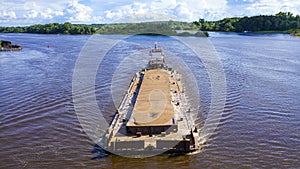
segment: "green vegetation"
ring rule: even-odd
[[[292,35],[300,37],[300,29],[291,29],[293,30],[289,30],[288,33],[290,33]]]
[[[169,21],[163,22],[155,22],[133,23],[109,24],[103,24],[81,25],[68,23],[61,24],[57,23],[43,24],[45,25],[40,24],[24,27],[0,27],[0,32],[5,33],[26,33],[49,34],[92,34],[96,33],[105,34],[141,34],[154,35],[177,36],[208,36],[208,32],[199,32],[196,34],[192,34],[187,32],[183,33],[177,33],[176,30],[197,30],[197,28],[194,24],[190,23],[183,22]]]
[[[90,25],[78,24],[72,24],[67,22],[62,24],[57,23],[43,24],[45,25],[40,24],[24,27],[0,27],[0,32],[5,33],[29,33],[52,34],[92,34],[96,33],[105,34],[140,34],[155,35],[178,36],[203,36],[207,37],[208,35],[207,31],[241,32],[248,31],[256,33],[289,33],[296,36],[300,36],[300,15],[295,16],[289,12],[280,12],[275,15],[264,15],[249,17],[241,17],[227,18],[217,21],[205,21],[204,19],[200,19],[191,23],[186,22],[170,21],[153,22],[133,23],[105,24],[94,24]],[[194,34],[184,30],[202,30]],[[176,30],[181,30],[181,33],[176,32]]]
[[[0,51],[2,48],[2,41],[0,39]]]
[[[72,24],[67,22],[63,24],[56,23],[44,24],[45,25],[40,24],[32,25],[33,26],[19,27],[0,27],[0,32],[7,33],[28,33],[47,34],[91,34],[95,33],[95,28],[89,25],[82,25]]]
[[[183,22],[169,21],[163,21],[159,22],[154,22],[132,23],[111,24],[103,25],[92,25],[96,27],[97,27],[97,33],[104,34],[138,34],[155,35],[176,36],[208,36],[208,32],[199,32],[196,34],[192,34],[188,32],[178,33],[177,34],[176,30],[197,30],[197,28],[194,24],[190,23]]]
[[[98,30],[97,29],[97,33],[104,34],[150,34],[154,35],[156,34],[171,35],[175,35],[176,33],[175,31],[171,29],[171,28],[168,24],[164,23],[156,22],[158,23],[152,22],[154,23],[148,22],[144,22],[146,23],[134,23],[128,24],[130,23],[118,24],[111,24],[100,26]]]
[[[235,32],[239,32],[248,31],[260,33],[278,33],[297,32],[297,28],[299,31],[300,25],[300,17],[299,15],[295,16],[293,16],[293,14],[289,12],[279,12],[278,14],[274,15],[264,15],[249,17],[244,17],[240,18],[236,17],[232,18],[227,18],[217,21],[206,21],[203,19],[199,19],[199,21],[196,21],[192,23],[197,26],[200,30],[209,31],[216,31]]]

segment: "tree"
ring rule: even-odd
[[[265,30],[269,30],[271,28],[272,24],[273,23],[269,20],[266,20],[264,24],[264,28]]]
[[[289,25],[290,29],[298,29],[299,27],[299,22],[295,21],[292,21],[292,23],[291,21]]]

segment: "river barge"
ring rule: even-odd
[[[119,155],[145,154],[180,153],[189,153],[199,149],[198,138],[199,137],[197,129],[194,124],[190,110],[187,105],[184,91],[181,80],[181,75],[175,70],[168,66],[165,62],[163,50],[156,45],[149,50],[150,59],[146,68],[136,73],[130,83],[129,88],[121,102],[103,140],[104,148],[107,152]]]

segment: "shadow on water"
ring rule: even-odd
[[[95,144],[91,152],[92,153],[96,155],[95,157],[91,158],[91,160],[95,160],[105,158],[109,156],[111,154],[109,154],[100,146],[96,144],[96,146]]]

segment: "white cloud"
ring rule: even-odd
[[[0,11],[0,23],[3,22],[8,22],[13,19],[16,19],[16,15],[15,12],[11,11],[3,10],[4,11]]]
[[[74,0],[74,1],[69,2],[65,9],[63,11],[63,15],[68,21],[75,22],[87,22],[91,21],[92,16],[92,8],[89,7],[78,3],[78,0]]]
[[[261,14],[268,15],[275,14],[281,11],[286,12],[291,12],[295,14],[299,14],[300,12],[300,1],[281,0],[260,0],[253,2],[251,5],[246,8],[248,14],[252,15],[256,15]]]
[[[40,1],[32,0],[0,0],[0,24],[5,25],[27,25],[39,23],[59,22],[88,23],[132,22],[152,21],[163,20],[170,20],[193,21],[203,18],[207,20],[217,20],[225,17],[240,16],[246,15],[249,16],[263,14],[274,14],[280,11],[290,11],[296,14],[300,14],[300,1],[286,0],[216,0],[212,1],[204,0],[143,0],[136,1],[122,0],[105,1],[107,0],[62,0],[54,2],[51,0],[44,0]]]
[[[82,4],[77,1],[79,0],[63,0],[56,3],[51,0],[36,1],[32,0],[28,0],[25,2],[21,0],[17,0],[14,3],[9,1],[0,1],[0,23],[18,25],[22,25],[53,22],[65,22],[67,21],[77,23],[86,23],[99,22],[103,19],[101,16],[93,15],[93,9],[90,7]],[[3,10],[4,6],[7,8],[11,9],[11,11]]]
[[[205,1],[207,0],[196,0],[184,1],[180,2],[175,0],[162,0],[160,1],[149,1],[142,3],[135,3],[126,5],[118,6],[112,9],[105,11],[105,17],[112,21],[125,20],[129,18],[137,18],[136,22],[143,21],[161,20],[163,17],[163,20],[171,20],[169,19],[175,20],[192,21],[197,20],[201,17],[206,17],[206,19],[220,19],[226,13],[227,5],[227,1],[225,0]]]
[[[212,1],[202,0],[191,0],[189,4],[188,3],[189,8],[193,14],[193,19],[198,19],[199,17],[204,18],[207,20],[214,20],[221,19],[225,16],[227,15],[227,8],[228,10],[227,1],[225,0],[216,0]]]
[[[27,10],[23,16],[26,19],[30,20],[34,19],[39,20],[50,20],[56,17],[64,15],[63,14],[63,12],[55,11],[53,11],[49,8],[45,8],[47,9],[33,9]]]
[[[169,5],[163,1],[162,2],[144,3],[136,3],[119,6],[115,7],[114,9],[108,10],[105,11],[105,17],[110,20],[112,21],[121,22],[138,22],[145,21],[164,20],[168,20],[173,18],[174,19],[175,17],[171,15],[167,12],[167,7],[169,7]]]
[[[176,13],[179,18],[183,18],[188,20],[192,20],[193,18],[193,14],[189,8],[185,3],[181,3],[177,5],[174,9],[174,13]]]
[[[150,11],[155,12],[160,12],[167,13],[165,12],[170,11],[170,9],[174,9],[180,2],[178,2],[175,0],[162,0],[160,1],[155,1],[151,2],[150,0]]]
[[[29,10],[25,15],[24,13],[24,17],[29,19],[33,19],[38,17],[38,12],[35,10]]]

